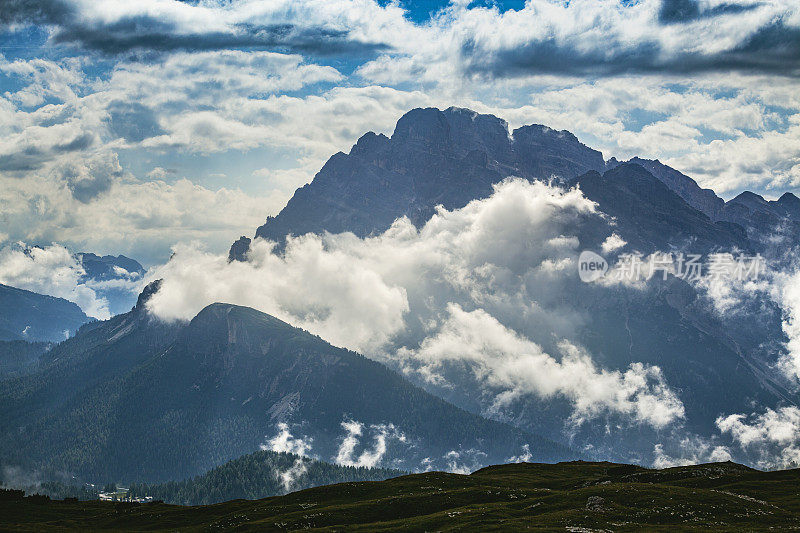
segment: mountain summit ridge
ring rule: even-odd
[[[273,240],[281,248],[289,235],[351,232],[360,237],[381,233],[396,219],[405,216],[419,227],[433,215],[438,204],[449,210],[464,207],[469,201],[491,195],[493,185],[510,176],[565,184],[589,172],[603,173],[623,164],[615,159],[605,160],[602,153],[582,143],[573,133],[539,124],[530,124],[511,130],[506,121],[491,114],[482,114],[465,108],[451,107],[444,110],[433,108],[415,108],[400,117],[391,136],[369,132],[362,135],[347,153],[339,152],[330,157],[311,182],[298,189],[283,209],[257,229],[254,238]],[[734,199],[726,202],[710,189],[700,187],[694,179],[658,161],[635,157],[626,162],[639,165],[664,184],[692,208],[707,216],[713,222],[727,222],[739,225],[756,241],[782,219],[791,219],[793,231],[800,236],[800,200],[790,193],[778,201],[768,202],[759,196],[766,207],[759,210]],[[251,240],[243,236],[230,249],[229,260],[245,260]],[[693,235],[683,236],[691,241]]]
[[[419,227],[434,214],[437,204],[449,209],[461,208],[473,199],[489,196],[493,185],[512,175],[531,180],[556,178],[563,181],[592,170],[602,171],[606,165],[601,153],[586,146],[570,133],[539,125],[524,126],[510,132],[507,123],[499,118],[452,106],[444,111],[434,108],[420,108],[409,111],[399,119],[391,137],[370,132],[361,136],[348,153],[338,152],[325,163],[312,182],[298,189],[283,210],[256,230],[255,237],[269,239],[282,244],[286,236],[313,233],[350,231],[361,237],[385,231],[398,217],[406,216]],[[230,252],[230,259],[243,259],[249,247],[246,238],[237,242]]]

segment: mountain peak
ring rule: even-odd
[[[349,155],[354,156],[364,156],[379,151],[390,143],[390,139],[383,134],[377,134],[371,131],[370,131],[360,137],[356,143],[351,149]]]
[[[391,141],[401,141],[408,142],[419,141],[431,144],[443,143],[449,140],[450,127],[443,112],[436,108],[417,108],[411,110],[403,115],[396,124],[394,132],[391,137]]]
[[[628,161],[639,165],[646,169],[691,206],[705,214],[713,220],[717,219],[724,206],[724,201],[716,195],[713,190],[701,188],[696,181],[682,173],[662,163],[657,159],[651,160],[635,157]]]
[[[143,289],[138,298],[136,304],[135,309],[139,310],[143,310],[146,303],[153,295],[157,293],[160,288],[162,284],[162,279],[158,279],[151,282]]]
[[[777,203],[788,206],[796,206],[800,205],[800,200],[797,196],[790,192],[785,192],[777,201]]]
[[[765,208],[769,209],[769,204],[762,196],[750,191],[744,191],[728,202],[734,204],[740,204],[752,209],[761,210]]]
[[[384,231],[398,218],[406,216],[417,226],[424,224],[434,213],[439,204],[450,210],[460,208],[471,201],[491,195],[493,185],[510,176],[516,176],[530,180],[548,180],[554,178],[566,181],[591,170],[605,170],[605,162],[601,153],[582,144],[572,133],[535,125],[518,129],[511,136],[507,122],[495,116],[457,107],[445,109],[419,108],[410,110],[399,119],[390,138],[370,131],[359,138],[348,154],[340,152],[330,158],[310,183],[298,189],[282,211],[256,230],[256,236],[277,242],[280,248],[288,235],[329,232],[338,233],[347,231],[364,236]],[[231,250],[231,260],[244,258],[249,244],[240,238]]]

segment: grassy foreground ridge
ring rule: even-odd
[[[488,467],[469,475],[433,472],[403,476],[384,481],[347,483],[325,486],[261,500],[235,500],[215,505],[188,507],[155,503],[141,504],[98,502],[58,501],[35,497],[11,498],[8,493],[0,503],[0,530],[127,530],[150,531],[265,530],[286,531],[304,529],[324,531],[498,531],[517,530],[570,531],[598,530],[631,531],[646,529],[650,531],[702,530],[729,531],[800,530],[800,470],[764,472],[728,462],[655,470],[611,463],[570,462],[554,464],[513,464]]]

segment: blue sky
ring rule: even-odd
[[[331,154],[346,150],[367,130],[391,133],[396,120],[412,107],[457,105],[502,116],[513,127],[533,122],[571,131],[608,158],[657,157],[729,198],[747,188],[774,198],[787,190],[800,192],[800,7],[793,1],[647,0],[539,0],[526,2],[392,2],[367,0],[289,1],[242,0],[223,2],[45,0],[42,2],[0,1],[0,242],[62,243],[75,250],[132,255],[148,265],[165,261],[175,243],[200,241],[214,251],[224,250],[239,234],[250,235],[266,216],[279,211],[294,189],[309,181]]]

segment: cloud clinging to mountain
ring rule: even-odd
[[[494,400],[486,409],[503,410],[512,400],[528,395],[565,398],[572,404],[574,423],[604,415],[620,416],[639,424],[663,427],[683,417],[683,407],[656,368],[634,363],[624,372],[602,370],[572,339],[586,316],[581,306],[564,305],[563,294],[578,284],[576,263],[578,240],[575,236],[582,224],[607,224],[590,201],[577,190],[566,191],[540,183],[511,180],[497,186],[494,195],[454,211],[441,211],[419,231],[402,218],[383,234],[361,240],[350,234],[290,238],[283,258],[271,252],[270,244],[256,240],[247,262],[227,262],[227,257],[179,247],[171,261],[151,275],[163,279],[160,291],[149,300],[150,311],[165,320],[188,320],[205,306],[217,300],[255,307],[322,336],[326,340],[399,365],[433,383],[446,383],[448,366],[465,364]]]

